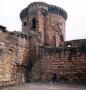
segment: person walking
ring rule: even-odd
[[[57,73],[53,73],[52,79],[52,83],[55,84],[57,81]]]

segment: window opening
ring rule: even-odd
[[[24,22],[24,26],[28,25],[27,24],[27,22]]]
[[[36,27],[36,19],[34,17],[32,20],[32,27],[30,28],[35,29]]]

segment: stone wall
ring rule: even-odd
[[[68,41],[64,43],[65,37],[65,22],[67,18],[67,13],[61,8],[57,6],[49,5],[45,3],[40,2],[36,2],[31,4],[21,12],[20,17],[22,21],[22,32],[15,32],[17,31],[11,32],[9,32],[5,29],[7,28],[0,25],[0,85],[13,84],[18,84],[23,83],[26,81],[30,80],[30,79],[34,81],[38,80],[42,80],[46,81],[47,80],[51,80],[54,72],[55,72],[58,74],[58,78],[61,80],[66,80],[73,81],[71,80],[82,81],[86,81],[86,40],[82,40]]]
[[[47,81],[48,79],[48,81],[52,80],[53,73],[55,73],[56,72],[58,76],[58,77],[60,80],[69,81],[86,81],[86,47],[84,51],[82,50],[84,49],[69,47],[71,48],[42,48],[40,53],[41,55],[38,61],[39,61],[39,62],[38,66],[37,63],[34,64],[35,72],[33,71],[35,74],[34,73],[34,78],[37,77],[38,73],[36,71],[39,70],[40,72],[41,77],[39,76],[39,80],[41,78],[42,82],[43,81]]]
[[[0,85],[13,84],[20,84],[31,79],[32,81],[36,81],[43,80],[41,81],[51,80],[54,72],[57,72],[59,80],[60,78],[60,80],[73,81],[71,80],[80,81],[86,81],[86,49],[85,40],[78,41],[71,41],[71,43],[72,43],[70,47],[68,47],[69,41],[67,42],[65,42],[65,47],[61,47],[55,48],[57,47],[52,47],[40,46],[40,42],[39,40],[40,38],[37,33],[34,33],[31,37],[25,34],[17,32],[9,32],[5,30],[0,30],[0,67]],[[31,68],[30,65],[30,61],[32,64]]]
[[[65,19],[62,17],[58,15],[52,13],[48,13],[45,17],[44,19],[45,23],[44,21],[45,25],[45,31],[44,29],[45,35],[44,34],[45,38],[44,40],[46,41],[43,43],[53,47],[59,47],[63,45],[64,43],[65,35],[64,37],[65,27]],[[61,35],[62,35],[62,36],[61,37]]]
[[[24,76],[24,77],[21,78],[22,81],[22,78],[26,78],[25,77],[25,73],[26,75],[24,68],[22,70],[22,72],[19,72],[20,69],[21,71],[21,69],[17,67],[21,66],[21,68],[25,66],[27,65],[29,58],[29,48],[28,48],[29,46],[28,37],[21,33],[15,32],[9,32],[5,30],[3,31],[4,30],[0,30],[0,85],[9,84],[13,84],[19,81],[17,77],[20,77],[21,75]]]
[[[66,46],[70,45],[72,47],[86,47],[86,39],[77,39],[79,40],[75,40],[65,41],[64,45]]]

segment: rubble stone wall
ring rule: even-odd
[[[17,76],[17,77],[19,76],[15,73],[19,73],[18,70],[18,69],[17,65],[23,67],[27,65],[29,58],[28,60],[29,52],[28,46],[29,46],[28,38],[24,35],[20,33],[16,32],[7,32],[9,31],[3,32],[3,30],[0,30],[0,85],[3,85],[5,83],[12,84],[14,83],[19,79],[15,77]],[[22,69],[22,74],[25,75],[24,69]]]

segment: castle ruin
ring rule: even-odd
[[[53,73],[56,72],[58,73],[59,80],[68,81],[86,81],[86,39],[75,40],[69,41],[65,41],[65,26],[67,18],[67,14],[65,10],[57,6],[50,5],[42,2],[34,2],[21,11],[20,16],[22,23],[22,30],[21,32],[13,31],[15,32],[10,32],[6,30],[6,27],[0,25],[0,86],[4,85],[17,84],[23,83],[31,81],[50,81],[52,78]]]

